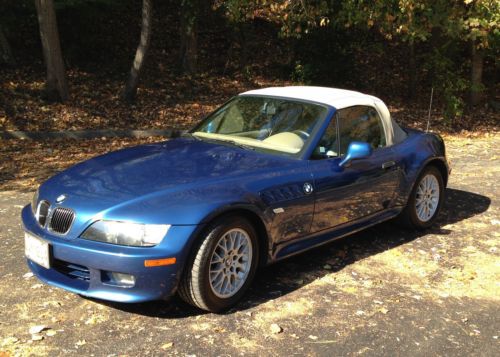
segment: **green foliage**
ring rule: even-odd
[[[254,19],[255,12],[259,5],[259,1],[245,0],[228,0],[224,1],[216,1],[214,7],[216,9],[222,9],[224,12],[227,18],[232,25],[236,25]]]
[[[346,27],[352,27],[352,26],[377,30],[388,40],[395,40],[399,39],[405,42],[412,41],[425,41],[429,38],[433,23],[436,21],[433,7],[441,1],[439,0],[435,1],[429,0],[425,1],[403,0],[370,1],[362,0],[346,0],[340,14],[339,22]]]
[[[457,48],[450,45],[439,48],[435,48],[431,55],[427,57],[425,65],[432,78],[432,86],[434,87],[436,96],[441,98],[444,104],[444,117],[448,124],[451,124],[452,120],[463,115],[465,104],[463,98],[464,92],[470,85],[469,81],[463,76],[463,69],[454,59],[458,57]]]
[[[198,0],[180,0],[180,14],[182,18],[182,23],[184,33],[190,33],[195,31],[196,23],[199,17],[200,4]]]
[[[307,64],[303,64],[299,61],[296,61],[295,64],[294,69],[291,75],[291,79],[295,82],[306,85],[311,84],[313,79],[315,78],[315,74],[313,69],[313,65],[309,63]]]
[[[282,37],[291,37],[300,38],[308,34],[312,29],[327,26],[329,22],[328,15],[330,10],[328,1],[323,0],[295,1],[284,0],[280,1],[274,1],[270,2],[262,1],[266,6],[270,17],[281,24],[280,33]]]
[[[462,114],[464,107],[463,97],[466,90],[470,89],[472,84],[467,80],[470,69],[456,64],[469,63],[464,57],[467,42],[474,41],[478,48],[485,49],[495,58],[498,53],[500,5],[499,0],[385,0],[381,1],[365,0],[317,0],[305,1],[279,0],[275,1],[261,0],[219,0],[217,6],[225,8],[227,16],[233,24],[252,21],[256,16],[278,24],[280,37],[295,39],[295,56],[290,65],[291,78],[295,81],[306,83],[345,80],[347,75],[355,76],[357,70],[349,66],[349,59],[361,46],[365,46],[364,39],[370,37],[370,33],[378,33],[387,41],[397,45],[408,43],[411,48],[431,42],[434,53],[416,53],[420,63],[416,71],[426,68],[432,71],[437,93],[442,96],[447,118],[452,118]],[[445,54],[450,47],[459,48],[458,54],[452,59]],[[361,37],[346,41],[351,31],[359,33]],[[332,49],[331,42],[336,44],[337,48]],[[329,27],[334,31],[324,31]],[[343,39],[336,38],[339,33]]]
[[[491,44],[498,41],[500,34],[499,26],[500,24],[500,2],[497,0],[464,0],[464,6],[460,7],[456,10],[456,21],[460,26],[462,31],[460,35],[463,39],[472,41],[476,43],[478,48],[486,49],[491,48]]]
[[[408,42],[411,46],[433,40],[434,54],[424,56],[424,65],[431,68],[434,75],[434,81],[443,97],[445,108],[446,118],[453,118],[461,115],[464,109],[463,95],[466,90],[470,90],[472,86],[481,88],[483,84],[473,84],[466,80],[469,76],[470,69],[465,69],[455,64],[465,62],[462,54],[451,60],[449,56],[443,55],[451,45],[467,48],[467,42],[471,42],[478,48],[492,54],[493,58],[497,58],[500,39],[499,25],[500,21],[500,0],[386,0],[382,1],[362,0],[346,0],[341,2],[341,7],[334,1],[330,2],[329,11],[321,11],[331,17],[331,24],[338,30],[344,28],[355,28],[366,31],[378,31],[387,41],[398,42]],[[336,12],[333,10],[337,4]],[[438,40],[432,38],[438,36]]]
[[[253,80],[254,76],[251,66],[248,66],[248,65],[243,67],[242,72],[243,76],[247,82],[251,82]]]
[[[155,1],[155,22],[152,53],[158,56],[158,67],[167,69],[178,65],[179,29],[190,34],[198,33],[200,67],[229,74],[233,68],[250,81],[258,74],[279,72],[283,77],[300,83],[347,87],[378,93],[382,92],[401,93],[408,78],[416,78],[417,90],[426,90],[434,85],[437,101],[443,104],[447,118],[459,117],[466,108],[463,99],[469,89],[484,89],[494,94],[497,85],[494,76],[498,71],[500,52],[500,1],[495,0],[212,0],[208,3],[201,0]],[[140,1],[106,0],[55,0],[64,58],[69,67],[102,68],[104,64],[116,72],[127,71],[139,32]],[[36,14],[32,0],[1,0],[0,22],[17,58],[27,63],[41,62]],[[484,84],[470,82],[470,55],[472,43],[484,57],[485,89]],[[415,53],[414,62],[417,76],[410,76],[408,53]]]

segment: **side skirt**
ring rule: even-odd
[[[283,243],[275,247],[271,257],[270,264],[306,251],[355,233],[398,216],[397,215],[402,211],[403,207],[394,207],[388,210],[368,216],[356,221],[347,223],[331,229],[320,231],[298,240]]]

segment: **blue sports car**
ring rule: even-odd
[[[227,309],[236,303],[249,287],[258,267],[269,264],[395,217],[418,230],[431,226],[440,211],[450,170],[446,159],[444,142],[438,135],[402,128],[393,121],[385,104],[378,98],[357,92],[330,88],[296,86],[254,90],[237,95],[207,117],[191,131],[172,140],[129,148],[106,154],[78,164],[54,176],[40,186],[32,200],[21,212],[25,233],[25,253],[29,267],[38,278],[47,283],[89,297],[122,302],[136,302],[167,298],[176,292],[186,301],[202,309],[217,312]]]

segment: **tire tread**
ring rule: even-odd
[[[408,201],[406,206],[398,217],[398,221],[402,226],[419,230],[425,229],[431,226],[434,222],[439,214],[441,208],[444,201],[445,191],[444,183],[442,175],[440,171],[436,166],[432,165],[427,165],[422,171],[419,175],[409,196]],[[429,221],[425,222],[420,222],[415,216],[414,211],[414,204],[416,191],[419,183],[423,177],[430,173],[434,174],[438,180],[440,188],[440,197],[438,207],[433,217]]]
[[[227,222],[233,223],[239,221],[245,225],[252,227],[249,221],[242,217],[233,215],[228,215],[219,218],[207,226],[207,227],[200,236],[205,237],[196,244],[193,248],[193,252],[188,261],[183,275],[179,284],[178,293],[181,298],[189,304],[204,310],[215,312],[223,310],[225,308],[216,308],[206,299],[207,295],[204,288],[203,263],[209,259],[212,251],[211,246],[212,241],[218,238],[223,230],[227,228]],[[253,276],[249,276],[249,281]]]

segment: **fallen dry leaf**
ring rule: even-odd
[[[51,337],[56,335],[57,333],[56,331],[51,329],[51,330],[46,331],[46,336]]]
[[[44,336],[40,334],[32,334],[31,336],[31,340],[34,341],[39,341],[44,339]]]
[[[1,345],[3,347],[11,345],[16,343],[20,341],[19,340],[18,338],[14,336],[10,336],[2,340]]]
[[[283,332],[283,328],[279,325],[275,323],[273,323],[272,325],[271,323],[270,329],[271,333],[275,334],[279,334],[279,333]]]
[[[174,342],[170,342],[163,344],[161,347],[161,349],[165,350],[168,349],[172,348],[174,344],[172,343]]]

